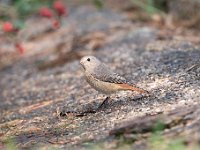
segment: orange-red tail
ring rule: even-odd
[[[126,84],[119,84],[122,88],[124,90],[128,90],[135,91],[141,93],[149,94],[149,92],[140,88]]]

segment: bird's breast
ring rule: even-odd
[[[86,79],[87,82],[95,89],[100,92],[107,94],[115,93],[116,91],[120,90],[120,86],[114,83],[105,82],[98,79],[97,79],[90,74],[86,73],[85,75]]]

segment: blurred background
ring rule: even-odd
[[[106,149],[149,149],[178,150],[195,148],[199,150],[200,132],[199,118],[200,114],[199,104],[200,54],[199,48],[200,44],[200,0],[0,0],[0,149],[7,149],[6,146],[10,147],[15,146],[28,149],[39,146],[44,146],[43,150],[48,149],[49,145],[55,148],[71,149],[74,145],[82,147],[89,146],[98,146],[90,149],[103,149],[101,145],[106,145]],[[153,95],[145,98],[133,93],[127,96],[121,95],[114,98],[106,109],[97,113],[79,117],[67,113],[84,108],[92,108],[90,104],[97,106],[103,98],[93,89],[88,85],[84,79],[79,60],[86,55],[94,55],[136,85],[148,91]],[[164,121],[159,123],[160,115],[164,114]],[[116,128],[120,124],[125,125],[121,128]],[[173,113],[167,113],[175,109]],[[138,115],[144,117],[138,119]],[[130,122],[124,124],[124,120]]]
[[[81,26],[83,19],[89,18],[93,12],[100,11],[106,16],[106,12],[108,16],[107,18],[110,22],[109,17],[116,21],[118,16],[109,13],[108,10],[113,10],[117,13],[121,13],[127,17],[133,26],[152,26],[161,29],[160,37],[163,38],[170,37],[173,32],[175,38],[177,38],[190,41],[196,44],[199,44],[199,39],[195,36],[198,34],[200,25],[200,16],[199,12],[200,4],[200,0],[172,0],[174,1],[166,0],[86,0],[64,0],[60,1],[50,0],[0,0],[0,28],[1,26],[0,35],[0,69],[11,64],[23,56],[28,55],[36,55],[41,53],[45,53],[49,55],[54,53],[51,60],[48,60],[44,66],[61,64],[68,60],[79,58],[81,54],[72,52],[81,47],[81,48],[89,51],[83,51],[90,54],[89,50],[93,50],[97,49],[107,42],[107,44],[113,40],[108,41],[103,37],[103,33],[97,33],[88,37],[83,37],[82,31],[85,32],[87,27],[86,23]],[[93,25],[96,31],[106,26],[105,21],[100,18],[99,20],[99,25]],[[82,10],[83,15],[78,17],[75,12],[78,7],[80,14]],[[60,31],[68,28],[72,29],[69,31],[65,31],[65,35],[61,35]],[[72,32],[64,39],[58,39],[62,36],[66,36],[67,32]],[[52,33],[55,36],[56,42],[51,42]],[[68,54],[69,58],[58,58],[63,57],[63,53]],[[92,7],[97,10],[88,11]],[[95,20],[91,20],[91,24],[95,24]],[[74,42],[75,34],[78,41]],[[41,40],[42,40],[47,41],[42,43]],[[85,10],[87,6],[88,10]],[[39,40],[39,42],[33,42]]]

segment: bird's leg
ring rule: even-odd
[[[106,98],[97,109],[98,110],[102,108],[103,106],[107,104],[109,99],[110,99],[110,97],[106,97]]]

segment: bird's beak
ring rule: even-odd
[[[81,66],[84,68],[85,71],[85,68],[83,64],[83,61],[80,61]]]
[[[80,59],[80,64],[83,65],[82,59],[81,61]]]

